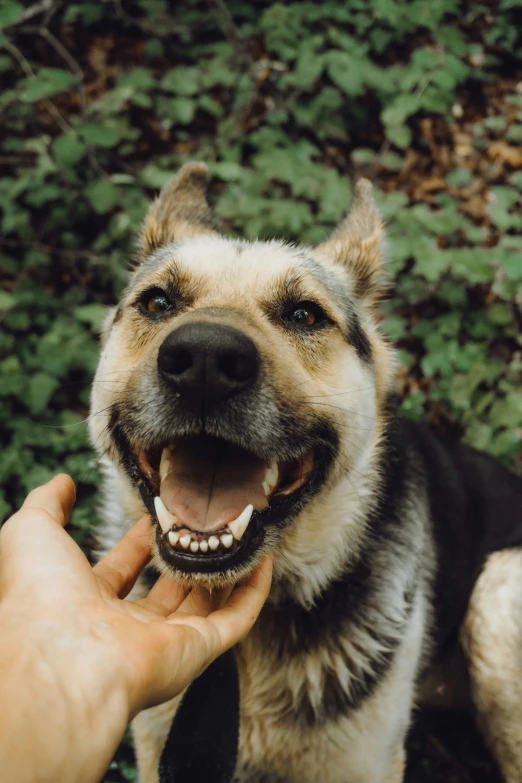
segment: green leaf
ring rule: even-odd
[[[468,169],[464,168],[457,168],[449,172],[447,176],[448,185],[449,184],[455,187],[463,187],[470,184],[473,178],[472,172]]]
[[[0,8],[0,27],[12,24],[18,20],[27,9],[21,4],[12,0],[4,0]]]
[[[118,86],[123,87],[130,87],[134,90],[149,90],[155,86],[156,82],[152,73],[149,69],[138,67],[140,68],[134,68],[120,76],[118,80]]]
[[[160,85],[163,90],[184,96],[188,96],[196,94],[199,88],[199,76],[200,72],[197,67],[191,68],[178,67],[171,70],[166,73],[161,80]]]
[[[396,126],[400,125],[410,116],[418,111],[419,107],[419,100],[416,95],[404,94],[397,97],[390,106],[387,107],[381,114],[381,121],[386,125]]]
[[[487,312],[489,320],[501,326],[507,326],[515,323],[514,314],[512,308],[505,304],[498,302],[490,306]]]
[[[157,112],[160,117],[164,117],[173,122],[178,122],[182,124],[189,124],[194,117],[197,107],[197,101],[184,97],[178,98],[160,98],[157,102]]]
[[[361,94],[363,90],[364,76],[364,68],[358,59],[345,52],[339,51],[331,51],[327,57],[327,71],[332,80],[350,96],[357,96]]]
[[[50,68],[44,67],[39,70],[33,78],[29,78],[25,80],[24,85],[19,95],[20,100],[30,103],[53,96],[66,90],[76,83],[76,77],[64,69]]]
[[[118,190],[110,180],[101,179],[92,182],[85,188],[85,193],[93,209],[99,214],[103,214],[107,212],[117,203],[118,197]]]
[[[85,144],[75,135],[71,134],[67,134],[57,137],[53,144],[53,151],[55,159],[59,166],[67,168],[74,166],[85,154]]]
[[[13,295],[5,291],[0,290],[0,311],[6,311],[10,309],[15,306],[15,299]]]
[[[386,135],[390,142],[403,149],[410,145],[412,137],[411,129],[407,126],[403,125],[404,126],[386,126]]]
[[[94,331],[98,332],[107,313],[107,309],[104,305],[96,303],[91,303],[79,306],[75,308],[74,313],[77,319],[82,322],[86,323],[93,327]]]
[[[450,261],[450,257],[438,248],[434,239],[428,236],[422,236],[416,241],[415,246],[416,250],[415,255],[415,269],[416,273],[421,275],[431,282],[436,281],[448,268]]]
[[[114,127],[100,124],[87,124],[79,127],[79,132],[87,143],[95,146],[104,147],[114,147],[120,140],[120,135]]]
[[[502,242],[500,248],[494,250],[494,255],[498,254],[498,259],[503,269],[512,280],[522,281],[522,237],[509,237]]]
[[[30,378],[29,389],[27,404],[32,414],[40,414],[46,408],[53,393],[59,385],[59,379],[44,372],[38,372]]]

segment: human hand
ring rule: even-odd
[[[77,757],[84,757],[79,746],[86,746],[95,777],[60,777],[61,772],[42,779],[95,780],[108,764],[128,720],[140,710],[173,697],[219,655],[249,632],[269,592],[272,558],[266,558],[247,581],[226,593],[196,588],[188,592],[163,574],[146,597],[136,601],[123,601],[150,557],[151,520],[145,516],[94,569],[63,528],[74,504],[74,485],[69,477],[61,475],[29,494],[21,510],[7,522],[0,532],[0,632],[4,640],[0,654],[1,664],[21,671],[19,687],[25,685],[31,694],[27,709],[39,713],[38,700],[42,694],[48,718],[45,729],[53,735],[39,750],[46,757],[61,730]],[[1,709],[12,698],[20,715],[20,694],[16,693],[16,677],[9,679],[0,692]],[[90,734],[88,742],[74,740],[86,731]],[[15,725],[7,726],[7,736],[16,737]],[[22,737],[27,731],[27,715],[22,728]],[[69,759],[71,752],[59,751]]]

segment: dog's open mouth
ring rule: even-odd
[[[153,499],[154,515],[158,521],[157,544],[162,558],[177,569],[193,572],[222,571],[244,562],[263,540],[266,524],[282,522],[303,495],[314,473],[314,449],[307,449],[300,458],[290,461],[264,460],[245,449],[219,438],[204,436],[184,437],[170,444],[146,451],[133,449],[137,480],[149,510]]]

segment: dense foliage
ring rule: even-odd
[[[378,204],[389,226],[390,271],[394,286],[383,325],[399,346],[403,365],[397,382],[404,412],[461,435],[522,472],[522,234],[522,56],[520,0],[461,2],[454,0],[338,0],[279,2],[260,0],[189,0],[176,4],[161,0],[20,3],[0,1],[1,136],[0,140],[1,280],[0,388],[4,441],[0,457],[0,518],[31,488],[63,468],[78,482],[80,501],[74,515],[74,534],[88,546],[98,474],[86,434],[90,380],[97,360],[97,332],[106,304],[113,303],[124,283],[136,232],[151,197],[183,160],[207,160],[215,177],[211,197],[230,230],[246,237],[280,236],[312,243],[324,237],[347,210],[353,179],[362,174],[376,182]],[[113,780],[132,779],[132,771],[122,763]]]

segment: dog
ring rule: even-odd
[[[399,783],[405,774],[405,739],[415,706],[424,699],[448,704],[463,682],[485,737],[508,783],[522,782],[522,481],[494,460],[396,414],[394,396],[395,353],[379,327],[378,306],[387,290],[383,227],[367,180],[357,182],[352,210],[330,237],[314,249],[278,241],[246,241],[223,237],[207,201],[208,171],[203,163],[188,163],[168,182],[148,212],[140,237],[137,262],[118,306],[111,310],[103,329],[102,350],[92,395],[91,435],[104,471],[102,549],[108,550],[146,510],[154,517],[153,567],[188,586],[227,587],[247,575],[268,551],[275,553],[272,593],[251,633],[235,650],[241,694],[237,783]],[[180,700],[141,712],[133,724],[141,783],[156,783],[163,745]]]

